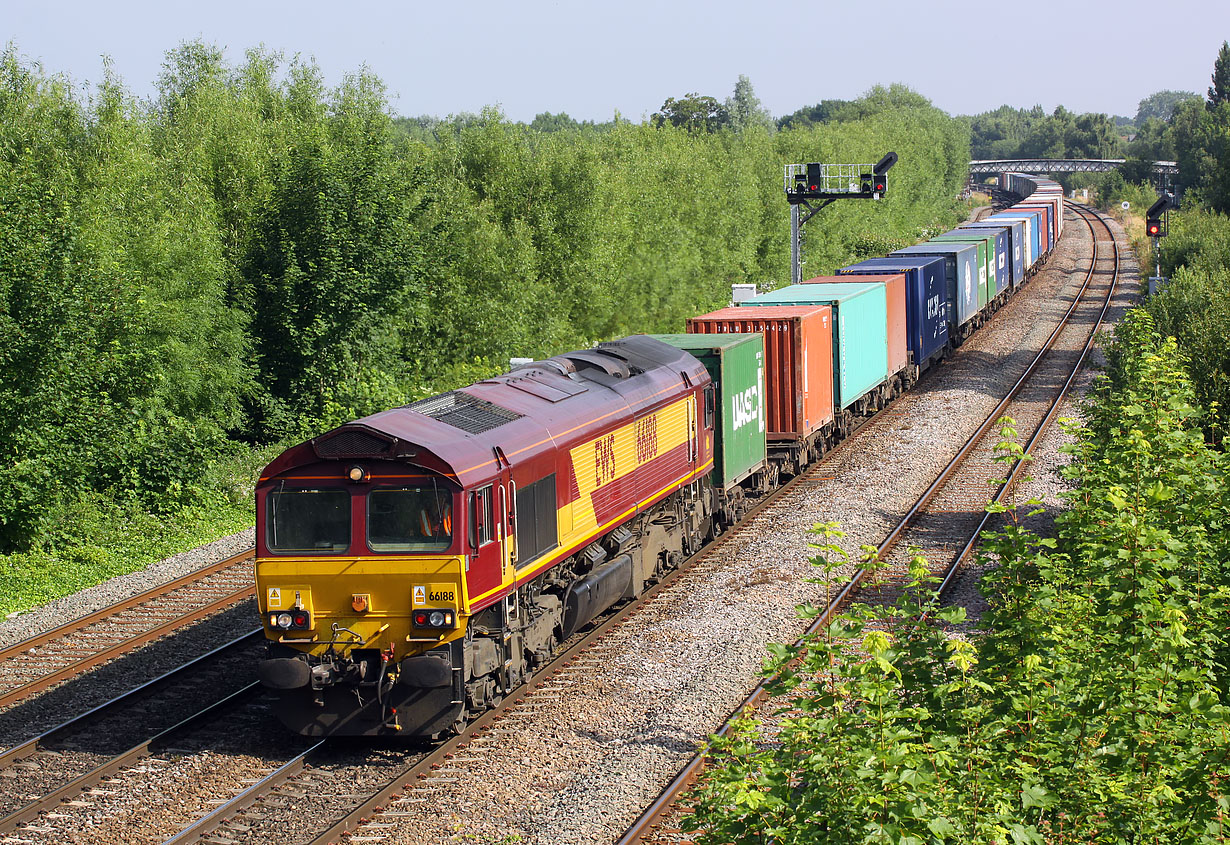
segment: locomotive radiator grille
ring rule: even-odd
[[[391,441],[361,430],[345,430],[325,440],[313,444],[317,455],[323,459],[341,459],[361,457],[384,456],[389,453],[393,445]]]
[[[459,391],[453,391],[407,405],[407,409],[427,416],[471,434],[480,434],[522,417],[521,414]]]

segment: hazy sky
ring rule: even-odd
[[[1102,3],[1005,0],[889,0],[841,3],[789,0],[630,0],[599,2],[532,0],[445,2],[226,0],[199,3],[105,1],[0,0],[0,39],[15,46],[24,59],[40,61],[47,72],[67,74],[79,86],[98,82],[104,53],[134,94],[152,95],[166,52],[185,40],[200,39],[224,48],[229,62],[238,63],[252,46],[315,59],[331,85],[364,65],[385,81],[396,113],[445,115],[499,104],[509,118],[528,121],[541,111],[565,112],[578,119],[607,120],[617,111],[634,121],[657,110],[666,98],[694,91],[725,99],[740,73],[748,76],[765,107],[776,117],[827,98],[853,99],[875,84],[905,83],[951,114],[971,114],[1006,104],[1134,115],[1140,99],[1162,88],[1206,92],[1218,48],[1230,35],[1230,3],[1225,0]]]

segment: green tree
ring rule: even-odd
[[[812,106],[807,106],[781,118],[777,122],[778,129],[802,129],[834,119],[841,110],[848,105],[849,101],[833,99],[826,99]]]
[[[1212,76],[1212,84],[1208,90],[1207,104],[1210,109],[1214,109],[1222,104],[1230,103],[1230,42],[1224,41],[1216,59]]]
[[[725,107],[711,96],[703,96],[696,93],[690,93],[681,99],[669,98],[663,103],[660,111],[653,114],[651,119],[656,126],[662,126],[668,123],[673,126],[684,129],[689,132],[713,132],[727,125],[731,118]]]
[[[1186,100],[1200,100],[1199,95],[1194,92],[1184,91],[1162,90],[1150,95],[1139,102],[1134,122],[1138,130],[1145,121],[1150,119],[1165,122],[1170,120],[1177,105]]]
[[[739,75],[732,96],[727,98],[724,107],[729,117],[729,125],[738,133],[754,126],[771,130],[775,125],[767,110],[763,108],[759,99],[755,94],[751,83],[747,76]]]
[[[229,276],[209,189],[198,173],[183,171],[158,158],[147,114],[108,69],[88,108],[79,105],[63,80],[45,78],[39,69],[23,67],[10,49],[0,59],[0,226],[1,371],[6,415],[0,426],[0,459],[9,470],[0,486],[0,550],[81,539],[71,508],[82,500],[105,495],[166,511],[187,502],[206,467],[226,449],[225,430],[239,425],[238,402],[249,386],[242,315],[227,302]]]

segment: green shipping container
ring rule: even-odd
[[[853,282],[847,283],[793,285],[760,295],[742,303],[744,307],[783,305],[830,305],[834,309],[833,330],[834,390],[836,407],[846,408],[887,379],[888,368],[887,311],[886,286],[879,282]]]
[[[978,308],[980,312],[994,296],[998,290],[996,274],[996,239],[994,233],[984,236],[976,234],[968,234],[968,230],[954,230],[934,237],[932,241],[976,244],[978,248],[979,274],[978,297]]]
[[[714,445],[714,487],[721,489],[729,489],[765,466],[767,453],[764,380],[765,376],[764,336],[759,333],[733,334],[666,334],[649,336],[693,355],[705,366],[716,386],[716,423],[717,441]]]

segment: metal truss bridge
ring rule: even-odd
[[[1037,174],[1052,173],[1103,172],[1111,171],[1125,163],[1124,159],[1099,160],[1094,159],[1061,160],[1055,159],[1018,159],[1014,160],[992,160],[970,161],[969,170],[970,175],[989,174],[996,174],[1000,172],[1019,172]],[[1152,168],[1155,174],[1172,176],[1178,173],[1177,163],[1172,161],[1155,161]]]

